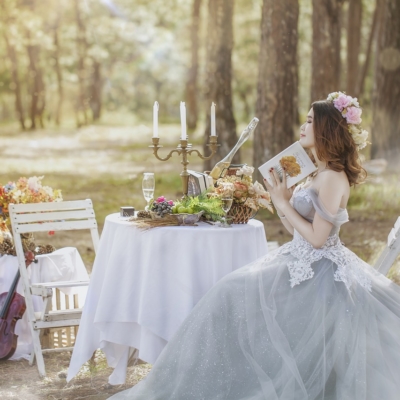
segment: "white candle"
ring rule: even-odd
[[[215,111],[215,103],[212,103],[211,108],[211,136],[216,136],[216,128]]]
[[[182,102],[180,104],[180,109],[181,127],[181,140],[185,140],[187,139],[186,128],[186,109],[185,104],[186,103]]]
[[[153,108],[153,138],[158,138],[158,115],[159,105],[157,101],[155,101]]]

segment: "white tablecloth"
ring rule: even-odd
[[[75,281],[84,281],[89,279],[86,269],[77,249],[73,247],[68,247],[57,250],[50,254],[36,256],[38,263],[32,263],[28,268],[28,275],[32,283],[40,283],[72,280]],[[28,359],[32,349],[32,343],[31,334],[28,322],[27,312],[25,312],[22,319],[17,321],[15,332],[18,336],[18,344],[14,355],[9,359],[14,360],[24,358]],[[5,255],[0,258],[0,293],[7,292],[13,281],[18,269],[18,262],[17,257]],[[87,291],[87,287],[61,288],[66,295],[74,294],[78,294],[79,306],[82,307],[84,303]],[[39,311],[43,309],[43,303],[41,297],[33,295],[33,299],[35,311]],[[24,296],[21,280],[17,287],[17,292]]]
[[[196,227],[170,227],[156,228],[146,231],[141,231],[116,213],[107,217],[96,257],[78,334],[69,368],[67,382],[74,377],[96,349],[102,348],[107,358],[109,366],[116,368],[108,380],[112,384],[124,383],[128,358],[133,348],[138,349],[138,358],[153,364],[164,347],[201,297],[223,276],[267,253],[267,243],[262,222],[254,220],[245,225],[235,225],[231,228],[222,228],[203,223]]]

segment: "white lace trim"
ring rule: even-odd
[[[364,270],[363,265],[364,262],[344,246],[341,243],[337,233],[330,235],[322,248],[316,249],[296,231],[293,240],[285,244],[275,251],[265,257],[262,261],[269,261],[283,254],[290,254],[295,257],[297,261],[288,262],[288,269],[290,277],[290,283],[292,288],[304,281],[313,278],[314,274],[312,267],[313,263],[324,258],[329,259],[338,266],[334,274],[334,280],[345,284],[349,291],[353,283],[357,283],[366,289],[372,291],[372,282]],[[303,183],[302,184],[296,187],[290,200],[292,207],[294,198],[301,197],[305,198],[309,202],[313,202]]]
[[[338,266],[334,274],[334,280],[344,283],[349,290],[354,283],[358,283],[367,290],[371,291],[372,287],[372,281],[367,275],[363,268],[363,261],[341,244],[339,238],[336,234],[329,237],[323,247],[316,249],[300,235],[295,233],[294,239],[290,242],[282,246],[267,257],[268,261],[282,254],[290,254],[298,260],[288,263],[288,269],[290,276],[290,283],[292,288],[304,281],[310,279],[315,275],[311,264],[324,258],[329,259]]]

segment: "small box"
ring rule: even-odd
[[[123,217],[129,217],[134,216],[135,210],[135,208],[131,206],[125,206],[120,208],[120,216]]]

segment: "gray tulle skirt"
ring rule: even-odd
[[[313,276],[294,286],[290,283],[289,265],[298,260],[291,255],[277,252],[229,274],[210,290],[196,306],[164,350],[146,378],[134,387],[113,396],[112,400],[262,400],[362,400],[366,399],[395,400],[400,398],[400,288],[363,262],[363,273],[372,281],[369,288],[355,282],[349,287],[344,282],[333,279],[338,265],[325,257],[312,264]]]

